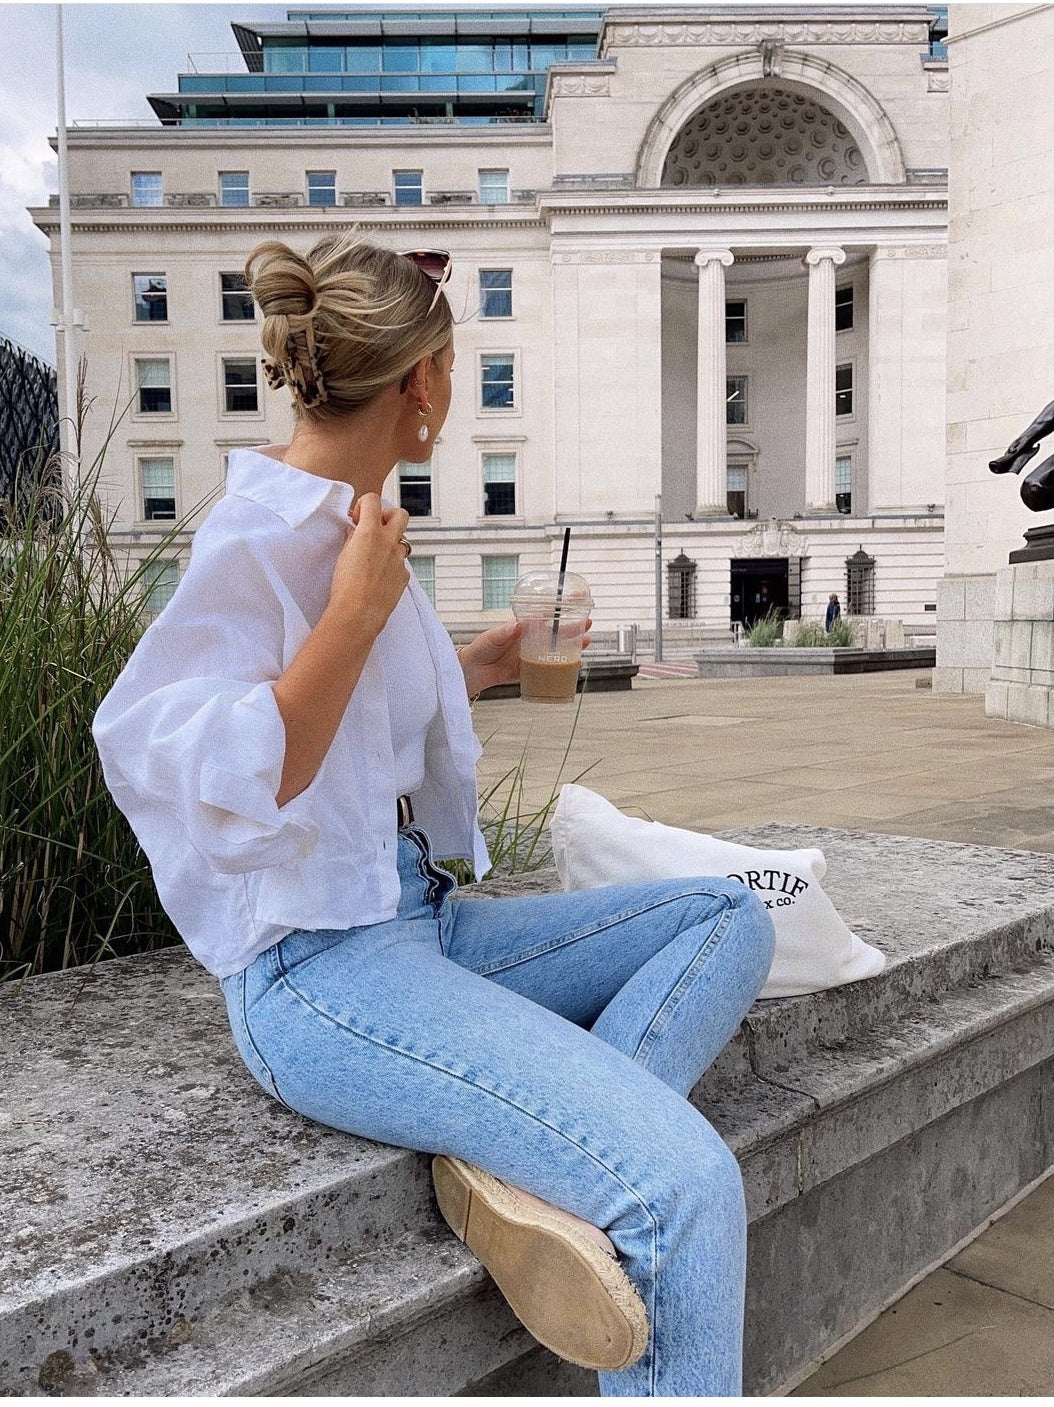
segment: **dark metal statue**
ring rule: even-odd
[[[1054,402],[1050,402],[1039,414],[1026,430],[1011,443],[1003,455],[991,461],[989,467],[992,472],[1019,474],[1038,450],[1040,441],[1054,430]],[[1040,512],[1054,507],[1054,454],[1032,469],[1021,483],[1020,494],[1023,501],[1031,511]]]

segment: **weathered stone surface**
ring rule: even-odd
[[[179,949],[0,988],[0,1152],[8,1230],[0,1256],[0,1390],[10,1394],[483,1393],[488,1381],[513,1396],[517,1371],[543,1395],[567,1391],[567,1374],[549,1372],[477,1264],[437,1221],[426,1158],[311,1125],[266,1097],[243,1069],[231,1043],[219,987]],[[756,1004],[743,1028],[692,1096],[741,1158],[752,1221],[751,1391],[770,1391],[968,1232],[1052,1160],[1051,1111],[1039,1078],[1054,1054],[1054,856],[773,823],[728,837],[774,849],[820,845],[830,862],[825,887],[850,926],[890,957],[880,977],[818,994]],[[519,892],[555,887],[551,868],[504,887]]]

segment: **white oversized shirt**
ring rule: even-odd
[[[108,787],[143,846],[164,908],[195,957],[218,978],[235,973],[292,929],[344,929],[394,918],[398,902],[395,746],[386,680],[400,675],[399,641],[407,638],[405,619],[378,635],[319,773],[303,792],[280,808],[276,802],[286,739],[272,686],[299,650],[326,605],[335,559],[345,540],[353,491],[349,485],[311,475],[254,450],[234,450],[229,457],[227,491],[195,535],[190,562],[171,602],[148,629],[95,717],[93,729]],[[439,856],[469,858],[480,876],[490,864],[477,821],[475,765],[481,750],[473,732],[464,679],[449,638],[412,572],[399,608],[415,610],[433,667],[439,704],[424,739],[424,780],[412,798],[416,817]]]

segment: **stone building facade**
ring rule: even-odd
[[[497,68],[515,35],[466,7],[446,35],[417,15],[401,23],[293,11],[284,25],[240,27],[245,83],[158,97],[157,127],[78,127],[69,131],[76,297],[91,330],[83,339],[97,410],[87,452],[102,443],[106,406],[128,404],[108,450],[106,476],[119,534],[133,552],[216,495],[230,447],[287,439],[291,420],[285,393],[269,391],[259,371],[258,331],[236,281],[248,249],[274,236],[300,247],[350,224],[391,248],[449,248],[455,264],[448,294],[459,322],[453,408],[426,473],[393,471],[389,492],[413,511],[414,564],[449,625],[468,628],[499,617],[515,574],[552,561],[567,523],[573,525],[573,566],[594,582],[598,628],[655,622],[656,503],[661,503],[663,607],[671,631],[722,631],[773,606],[818,619],[832,590],[847,610],[903,620],[909,632],[932,629],[944,559],[945,392],[948,76],[931,6],[836,6],[582,10],[519,109],[483,106],[451,77],[443,116],[384,117],[385,45],[416,73],[418,102],[429,64],[464,65],[461,45]],[[367,42],[381,54],[376,97],[330,99],[322,116],[310,104],[321,70],[358,92]],[[268,48],[302,47],[299,118],[288,94],[267,104]],[[39,208],[33,218],[50,237],[57,270],[58,212]],[[556,12],[529,11],[540,34]],[[190,533],[173,548],[170,582]]]
[[[953,84],[949,234],[947,572],[938,589],[937,689],[985,694],[996,655],[994,624],[1010,604],[997,602],[997,577],[1012,551],[1023,547],[1023,531],[1051,519],[1028,511],[1019,497],[1019,480],[992,474],[987,467],[1054,397],[1054,189],[1050,174],[1054,167],[1054,7],[1021,4],[969,4],[950,7],[949,59]],[[1054,678],[1054,584],[1050,584],[1040,612],[1047,620],[1036,632],[1036,663],[1048,692]],[[1014,657],[999,660],[1004,681],[998,711],[1007,714],[1006,669],[1021,683],[1030,675],[1030,633],[1023,625],[1014,634]],[[1034,708],[1035,692],[1028,707],[1017,703],[1009,715],[1035,724],[1048,722],[1046,707]],[[1054,442],[1047,440],[1029,468],[1054,452]]]

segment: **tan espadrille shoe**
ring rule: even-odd
[[[507,1185],[480,1168],[455,1158],[437,1155],[431,1164],[437,1201],[447,1223],[487,1269],[516,1315],[536,1339],[562,1358],[595,1370],[616,1371],[634,1364],[646,1347],[650,1328],[645,1307],[604,1233],[573,1215]]]

